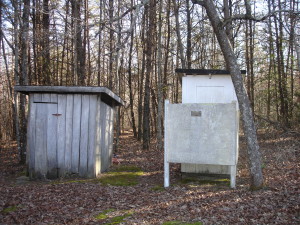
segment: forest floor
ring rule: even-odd
[[[111,170],[130,165],[141,169],[135,185],[129,186],[116,186],[104,184],[94,179],[62,179],[54,181],[30,181],[24,177],[24,168],[17,163],[17,152],[15,143],[1,143],[0,154],[0,224],[135,224],[139,225],[144,224],[224,224],[300,224],[300,137],[299,132],[282,132],[271,130],[259,130],[259,140],[262,154],[265,185],[263,189],[254,192],[249,189],[249,175],[247,167],[247,158],[245,141],[243,137],[240,138],[240,150],[236,189],[231,189],[228,185],[228,181],[222,182],[205,182],[194,179],[187,181],[180,173],[180,168],[178,164],[171,164],[171,187],[163,189],[163,152],[156,150],[154,140],[150,151],[143,151],[140,143],[135,140],[131,132],[126,132],[121,136],[118,154],[120,165],[113,165]],[[107,176],[109,174],[104,174],[99,178]]]

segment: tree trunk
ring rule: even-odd
[[[74,35],[73,33],[74,39],[74,61],[75,79],[77,80],[76,84],[79,85],[85,85],[85,58],[86,56],[82,38],[82,27],[81,14],[81,10],[82,0],[71,0],[72,10],[72,14],[74,21]]]
[[[247,23],[245,24],[246,28],[245,33],[246,31],[245,37],[246,35],[246,50],[245,55],[246,55],[247,75],[247,87],[248,95],[251,105],[253,113],[254,113],[254,73],[253,69],[254,61],[254,54],[253,56],[254,48],[254,31],[253,33],[254,28],[253,21],[250,20],[245,22]],[[252,15],[251,11],[251,7],[249,3],[249,0],[245,0],[246,12],[247,15],[250,16]]]
[[[277,24],[277,20],[275,20],[276,34],[277,61],[278,71],[278,86],[279,90],[280,110],[280,119],[284,126],[289,127],[288,108],[288,100],[286,84],[286,73],[284,67],[283,41],[284,37],[283,36],[283,21],[282,14],[279,10],[279,14],[278,22]],[[279,9],[280,11],[281,9],[281,5],[280,1],[278,3]]]
[[[116,70],[114,82],[115,82],[115,92],[120,96],[121,92],[120,87],[121,82],[121,78],[120,74],[123,62],[120,66],[120,59],[119,61],[120,56],[121,36],[121,24],[119,19],[117,25],[118,29],[117,38],[117,42],[116,47],[117,47],[116,51],[115,62]],[[115,145],[114,147],[116,152],[118,150],[119,142],[119,138],[121,133],[120,118],[120,107],[118,107],[116,115],[116,126],[115,130],[116,130]],[[118,2],[118,8],[117,15],[120,16],[120,0]],[[121,57],[122,59],[125,57]]]
[[[21,71],[19,79],[20,83],[20,85],[28,85],[28,51],[29,47],[28,43],[29,29],[29,19],[30,5],[30,1],[28,0],[24,0],[21,31]],[[26,96],[23,94],[20,95],[19,108],[19,118],[20,124],[19,122],[20,130],[20,163],[24,164],[26,161],[26,136],[27,130],[26,107]]]
[[[128,80],[129,94],[130,108],[131,122],[134,135],[134,137],[137,137],[137,132],[135,119],[134,108],[134,97],[132,87],[132,56],[134,40],[134,29],[131,30],[130,39],[129,57],[128,62]],[[131,14],[131,26],[133,26],[133,14]],[[131,1],[131,5],[133,5],[133,0]]]
[[[50,36],[49,38],[50,33],[49,31],[50,25],[50,21],[49,4],[49,0],[43,0],[42,20],[42,28],[41,33],[42,31],[41,38],[43,38],[39,41],[41,41],[42,57],[42,66],[42,76],[43,84],[46,85],[50,85],[53,81],[51,80],[50,63]]]
[[[179,52],[179,56],[181,63],[182,68],[186,68],[186,63],[183,51],[183,47],[181,34],[180,32],[179,15],[179,11],[178,6],[176,0],[173,0],[174,11],[176,26],[176,32],[178,44]]]
[[[261,155],[259,150],[259,146],[257,138],[255,125],[250,103],[245,89],[243,83],[243,79],[238,65],[237,60],[226,33],[224,29],[221,25],[222,24],[215,6],[212,0],[208,0],[202,1],[193,0],[193,3],[200,4],[205,8],[219,43],[226,62],[227,68],[230,72],[233,82],[234,86],[237,96],[242,116],[243,123],[245,135],[247,141],[249,162],[250,171],[251,179],[251,188],[256,189],[262,188],[263,184],[263,177],[261,163]]]
[[[272,24],[271,17],[269,17],[268,22],[269,42],[269,64],[268,73],[267,92],[267,119],[270,119],[271,107],[271,76],[274,66],[274,50],[273,41]],[[271,13],[271,0],[268,0],[268,13]]]
[[[300,71],[300,37],[296,37],[296,34],[294,38],[295,47],[297,58],[297,63],[298,71]],[[299,104],[300,102],[300,96],[298,96],[297,101]],[[298,82],[300,86],[300,77],[298,77]]]
[[[159,6],[159,11],[158,32],[158,40],[157,61],[157,74],[158,78],[157,89],[157,100],[158,104],[157,109],[157,146],[159,150],[163,150],[162,132],[163,128],[163,122],[162,124],[163,118],[163,96],[162,89],[163,85],[162,72],[162,9],[163,1],[160,1]]]
[[[69,2],[66,2],[65,7],[66,12],[65,13],[65,18],[64,18],[66,22],[64,28],[64,37],[63,42],[61,59],[60,74],[60,85],[63,85],[63,81],[64,81],[64,85],[68,85],[69,84],[68,80],[69,76],[68,70],[68,56],[69,52],[68,45],[68,37],[67,33],[68,29],[68,25],[67,20],[68,22],[69,8]],[[66,71],[65,75],[64,73],[64,68]],[[65,58],[67,58],[66,61],[65,63]],[[66,66],[67,68],[65,68]]]
[[[98,48],[97,65],[97,85],[100,86],[101,86],[101,65],[102,47],[102,34],[103,26],[100,22],[99,24],[98,39]],[[100,1],[99,10],[100,10],[99,15],[99,21],[102,21],[103,7],[103,1]]]
[[[145,38],[146,28],[148,21],[148,8],[146,5],[145,8],[142,21],[141,34],[142,53],[142,57],[141,68],[139,71],[138,90],[139,90],[138,99],[138,140],[141,141],[142,137],[142,133],[143,133],[142,129],[143,119],[143,91],[145,75],[145,70],[146,58],[144,53],[146,50],[146,42]]]
[[[149,18],[147,34],[146,53],[146,64],[145,85],[144,101],[143,122],[143,149],[147,149],[147,151],[150,147],[150,93],[150,78],[152,71],[152,65],[153,45],[154,45],[153,40],[155,21],[155,4],[156,4],[155,0],[150,0],[148,7],[148,14]]]
[[[14,28],[14,77],[15,85],[19,85],[20,84],[19,81],[20,72],[19,65],[19,46],[18,42],[19,38],[19,16],[20,18],[19,11],[19,6],[17,1],[12,1],[12,3],[14,10],[14,24],[13,22]],[[18,114],[18,96],[16,92],[14,92],[14,103],[15,109],[14,107],[15,115],[15,123],[16,137],[18,148],[19,155],[21,155],[20,135],[20,130]]]
[[[85,76],[86,76],[86,83],[89,87],[90,86],[93,84],[91,68],[92,68],[91,61],[91,48],[89,32],[89,4],[88,0],[85,0],[85,10],[84,35],[84,48],[85,58],[87,58],[86,62],[84,64],[86,72]],[[86,51],[85,49],[87,49],[87,53]]]
[[[226,31],[227,36],[233,49],[234,49],[234,41],[232,27],[232,23],[230,22],[229,21],[226,25],[225,29]],[[230,10],[232,6],[230,0],[230,4],[228,0],[223,0],[224,8],[224,20],[226,20],[230,18],[231,16],[231,12]],[[244,0],[246,1],[248,0]]]
[[[187,64],[187,68],[190,69],[192,64],[192,59],[191,54],[192,56],[191,41],[191,31],[192,33],[191,19],[190,4],[190,0],[186,0],[186,16],[187,22],[186,20],[187,26],[187,47],[186,52]]]
[[[168,65],[170,49],[170,45],[171,31],[170,18],[170,14],[171,8],[170,10],[171,0],[168,0],[168,6],[166,14],[167,22],[167,29],[166,34],[167,36],[165,42],[166,42],[164,46],[165,46],[164,61],[164,79],[163,83],[164,87],[167,87],[168,83]],[[163,98],[166,99],[168,98],[168,91],[164,88],[163,94]]]
[[[113,89],[113,74],[114,76],[113,67],[113,59],[114,43],[114,39],[113,22],[114,6],[114,2],[113,0],[109,0],[109,63],[108,86],[112,91]]]

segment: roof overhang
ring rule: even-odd
[[[110,102],[114,104],[111,104],[117,106],[122,106],[126,103],[117,95],[109,89],[106,87],[96,87],[88,86],[90,87],[82,86],[15,86],[14,89],[16,91],[24,94],[37,93],[47,93],[68,94],[90,94],[101,95],[101,99],[103,99],[105,103],[106,102]]]
[[[230,72],[227,70],[221,70],[203,69],[181,69],[177,68],[176,70],[175,68],[175,72],[180,74],[189,75],[230,75]],[[246,70],[241,70],[241,74],[246,74]]]

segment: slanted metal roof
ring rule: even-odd
[[[222,75],[226,74],[230,75],[230,72],[227,70],[220,70],[204,69],[180,69],[178,68],[174,70],[176,71],[174,72],[178,73],[182,73],[188,75]],[[242,75],[243,74],[246,74],[246,70],[241,70]]]
[[[88,86],[90,87],[82,86],[15,86],[14,89],[16,91],[24,94],[37,93],[49,93],[66,94],[70,93],[77,94],[101,94],[101,99],[105,102],[114,103],[115,106],[118,106],[125,105],[125,102],[117,95],[109,89],[106,87],[96,87]]]

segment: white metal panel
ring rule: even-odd
[[[165,110],[164,115],[165,119],[164,120],[164,138],[165,136],[164,145],[164,187],[169,187],[170,183],[170,171],[168,159],[168,150],[169,148],[167,134],[168,136],[168,132],[167,131],[169,130],[167,120],[168,114],[168,110],[169,100],[165,100],[164,106]]]
[[[227,75],[189,75],[182,78],[182,103],[228,103],[237,102],[237,99],[234,87],[232,81],[231,77],[228,73]],[[181,169],[182,172],[201,173],[213,173],[226,174],[230,173],[230,168],[226,166],[218,165],[210,165],[188,164],[182,164]],[[236,159],[238,152],[238,147],[236,142],[235,148],[236,152]],[[236,104],[236,108],[238,111],[238,104]],[[236,135],[238,141],[238,132]],[[238,127],[238,121],[236,126]]]
[[[167,110],[166,121],[167,125],[166,129],[166,140],[168,144],[167,152],[168,162],[181,163],[213,164],[220,165],[235,165],[235,159],[236,123],[236,107],[235,103],[227,104],[202,104],[167,104]]]
[[[183,85],[182,86],[182,103],[230,103],[233,101],[237,101],[237,99],[231,77],[230,75],[214,75],[210,77],[209,75],[201,75],[195,76],[189,75],[182,78]]]

